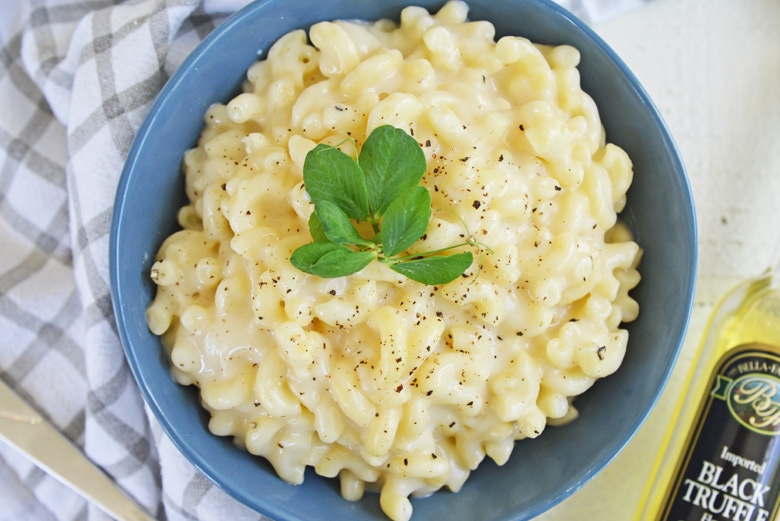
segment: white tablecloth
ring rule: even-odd
[[[131,140],[160,87],[199,40],[246,0],[139,0],[127,3],[102,0],[23,0],[4,3],[0,26],[0,107],[0,378],[17,388],[142,505],[160,519],[262,519],[215,488],[174,449],[144,407],[117,340],[108,291],[107,244],[113,192]],[[780,226],[780,148],[780,101],[776,86],[780,77],[780,4],[775,0],[654,0],[643,7],[644,0],[559,0],[589,22],[628,63],[656,101],[679,144],[690,173],[700,224],[700,292],[690,338],[695,339],[712,300],[735,278],[761,270]],[[544,521],[629,519],[669,408],[667,396],[634,442],[599,476],[571,498],[541,517]],[[0,445],[0,520],[98,520],[105,516],[10,449]],[[672,390],[686,366],[690,340],[671,385]]]

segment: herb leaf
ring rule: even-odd
[[[472,252],[442,255],[445,251],[466,246],[484,246],[472,240],[467,229],[465,242],[432,251],[400,255],[426,233],[432,212],[430,192],[420,183],[427,167],[424,153],[414,138],[401,129],[386,125],[374,129],[364,143],[356,161],[336,147],[320,144],[307,154],[303,170],[304,185],[314,206],[308,225],[313,241],[296,249],[290,259],[291,264],[303,272],[327,278],[341,277],[357,272],[376,258],[392,269],[420,283],[432,285],[448,283],[460,276],[473,262]],[[369,239],[363,237],[353,221],[369,223],[374,235]]]
[[[325,278],[334,278],[349,275],[359,271],[371,262],[378,255],[373,251],[354,251],[343,245],[327,242],[315,242],[300,247],[294,251],[290,259],[291,263],[297,268],[302,271]]]
[[[418,282],[429,285],[437,285],[449,283],[465,272],[473,262],[473,256],[471,252],[463,252],[446,256],[441,255],[426,257],[409,261],[398,262],[390,266],[393,270],[404,275],[409,278]]]
[[[317,216],[316,212],[312,212],[309,219],[308,224],[309,231],[311,235],[314,242],[328,242],[329,240],[325,234],[322,224]]]
[[[418,185],[401,193],[399,197],[390,203],[382,221],[381,235],[384,255],[388,257],[397,255],[412,245],[424,235],[427,229],[431,214],[431,198],[427,188]]]
[[[373,247],[376,245],[369,240],[363,238],[355,228],[348,216],[339,206],[327,200],[322,200],[315,205],[315,212],[327,239],[336,244],[351,244],[369,247]]]
[[[338,205],[350,218],[358,220],[365,220],[369,215],[368,195],[365,177],[358,163],[352,158],[335,147],[319,144],[307,154],[304,162],[303,175],[305,188],[314,204],[326,200]]]
[[[416,140],[405,131],[389,125],[384,125],[374,129],[364,143],[359,156],[358,163],[365,175],[371,215],[376,218],[384,214],[391,202],[399,198],[401,193],[419,184],[426,170],[425,156]]]

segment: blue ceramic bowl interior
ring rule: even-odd
[[[643,280],[632,294],[642,306],[639,319],[628,326],[630,338],[627,356],[619,371],[576,400],[581,417],[569,426],[547,429],[539,439],[518,442],[510,461],[501,468],[486,459],[458,494],[442,492],[414,501],[414,520],[529,520],[559,503],[605,467],[633,436],[652,409],[666,383],[681,347],[693,302],[696,264],[696,231],[693,202],[686,174],[670,135],[650,99],[627,67],[591,29],[548,0],[471,0],[470,18],[492,21],[498,35],[520,35],[543,44],[572,44],[583,54],[580,67],[582,87],[596,100],[609,140],[624,148],[634,161],[635,177],[623,216],[644,252],[641,268]],[[376,494],[369,493],[359,502],[347,502],[340,497],[337,482],[308,473],[303,486],[290,486],[278,478],[266,462],[234,447],[231,440],[214,436],[207,431],[207,415],[200,406],[196,388],[177,385],[170,376],[168,359],[158,339],[147,330],[144,313],[155,292],[148,275],[155,254],[164,238],[176,229],[176,212],[185,201],[180,166],[184,151],[194,145],[202,128],[202,115],[213,102],[226,102],[237,93],[249,65],[265,52],[278,37],[295,28],[307,28],[315,22],[337,18],[373,20],[384,17],[395,18],[411,0],[331,0],[322,3],[305,0],[258,0],[229,18],[198,47],[164,87],[135,139],[119,183],[113,217],[110,250],[111,287],[116,319],[127,359],[146,401],[175,445],[210,479],[241,502],[277,520],[337,519],[384,519]],[[444,0],[420,0],[415,3],[435,12]]]

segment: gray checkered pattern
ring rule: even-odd
[[[107,248],[114,190],[125,158],[133,138],[156,94],[187,53],[227,15],[245,2],[202,2],[195,0],[144,0],[124,3],[105,0],[37,0],[22,6],[16,31],[3,34],[0,74],[0,319],[0,377],[16,388],[153,515],[161,519],[257,519],[261,517],[226,497],[183,459],[150,419],[124,359],[114,326],[107,273]],[[0,519],[68,520],[103,519],[104,515],[4,445],[0,449]]]
[[[113,320],[107,265],[109,230],[115,187],[132,140],[159,89],[192,48],[231,12],[250,0],[18,0],[18,17],[4,21],[0,38],[0,365],[0,377],[22,393],[129,494],[158,519],[264,519],[220,492],[181,456],[148,413],[124,359]],[[0,520],[99,520],[105,516],[12,450],[0,444]],[[646,0],[559,0],[583,17],[592,17],[596,5],[639,4]]]

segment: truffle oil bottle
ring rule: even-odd
[[[710,317],[679,404],[672,420],[635,520],[642,521],[780,521],[780,255],[776,255],[773,267],[760,277],[743,282],[722,298]]]

